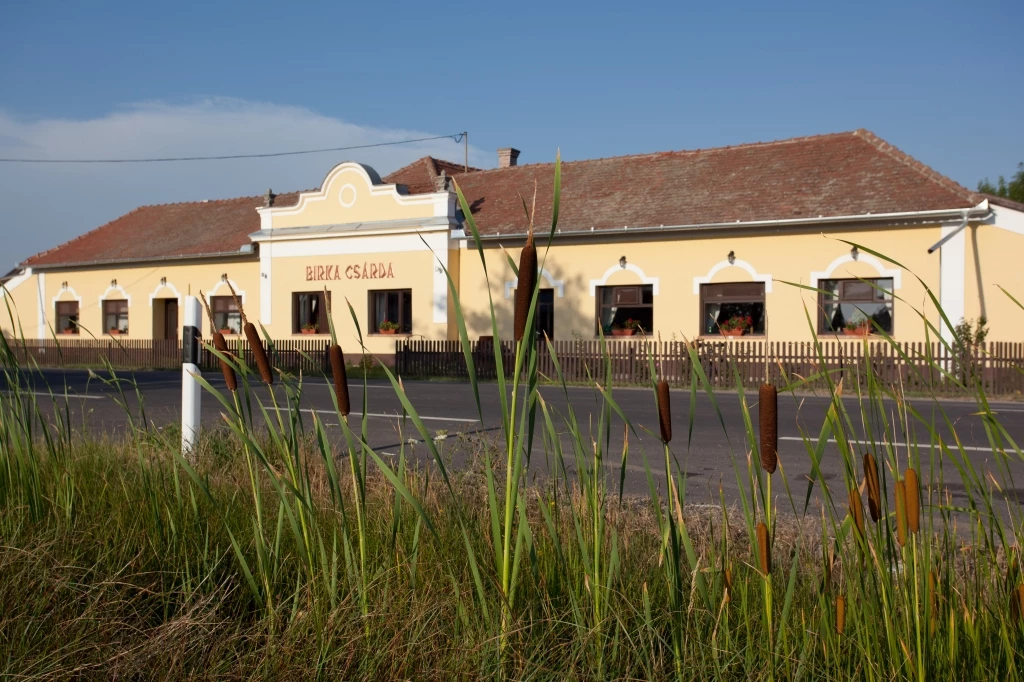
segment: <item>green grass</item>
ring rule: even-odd
[[[690,379],[688,427],[665,442],[627,419],[616,402],[608,363],[593,381],[603,399],[594,413],[559,412],[540,396],[536,347],[519,343],[510,380],[497,379],[503,414],[494,441],[476,442],[470,466],[453,470],[450,439],[435,441],[392,371],[380,368],[405,408],[401,436],[424,441],[391,457],[367,446],[367,424],[337,414],[341,434],[298,410],[304,388],[300,378],[279,371],[267,402],[251,389],[259,374],[226,355],[241,383],[236,394],[205,388],[224,414],[224,426],[205,432],[197,451],[181,455],[176,429],[154,430],[137,410],[130,413],[130,433],[116,440],[80,430],[65,403],[39,399],[3,338],[0,364],[7,390],[0,394],[0,675],[17,679],[751,679],[1018,679],[1024,652],[1020,558],[1024,521],[1010,469],[1024,460],[975,378],[946,374],[978,407],[969,425],[949,422],[937,398],[926,410],[868,372],[849,388],[823,375],[831,405],[823,422],[804,434],[804,461],[782,461],[774,475],[760,468],[763,443],[737,373],[741,422],[726,422],[698,362]],[[740,494],[711,507],[688,504],[684,466],[697,400],[711,404],[721,428],[722,475],[735,476]],[[639,499],[622,495],[626,459],[645,465],[650,492]],[[449,282],[474,396],[491,389],[477,382],[458,294]],[[869,451],[878,463],[878,519],[870,515],[862,456]],[[969,428],[985,434],[993,454],[971,458],[953,435]],[[920,478],[921,528],[911,530],[907,468]],[[758,525],[768,531],[770,571],[759,570]],[[799,402],[800,377],[779,382],[779,399]],[[842,462],[843,476],[827,481],[818,466],[826,456]],[[947,492],[953,477],[964,484],[967,503],[954,505]],[[850,516],[850,499],[864,500],[863,533]],[[127,407],[132,380],[108,378]],[[624,450],[610,450],[612,428],[626,433]],[[560,176],[556,163],[555,211],[547,243],[556,228]],[[836,629],[839,598],[846,606],[842,633]],[[532,338],[535,290],[524,338]],[[648,422],[658,422],[654,385]],[[541,458],[551,477],[535,483]],[[464,205],[468,231],[477,238],[471,212]],[[556,361],[555,384],[567,390]],[[939,330],[920,314],[930,336]]]

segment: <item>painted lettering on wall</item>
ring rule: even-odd
[[[387,279],[394,278],[392,263],[374,262],[365,262],[361,265],[357,264],[349,265],[343,269],[337,265],[320,265],[306,266],[305,270],[306,276],[306,281],[316,281],[350,279]]]

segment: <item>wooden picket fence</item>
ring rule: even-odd
[[[906,391],[954,395],[963,391],[950,376],[962,382],[979,378],[990,395],[1010,395],[1024,393],[1024,343],[992,342],[954,353],[939,343],[889,343],[882,341],[820,341],[820,348],[809,342],[771,342],[751,340],[701,340],[692,346],[699,365],[714,388],[734,388],[737,375],[745,388],[755,388],[766,379],[780,385],[799,382],[805,390],[826,388],[826,372],[835,382],[842,378],[846,386],[866,384],[866,359],[878,382],[891,386],[902,386]],[[691,355],[686,343],[608,339],[605,348],[611,363],[613,381],[620,385],[650,385],[652,360],[656,375],[677,386],[690,385]],[[468,369],[460,341],[397,340],[394,365],[401,376],[468,378]],[[566,381],[579,384],[604,375],[604,362],[600,340],[560,340],[551,342],[554,358],[544,342],[538,346],[538,371],[551,379],[557,377],[555,358]],[[478,378],[493,378],[497,375],[493,342],[485,338],[471,343],[471,353]],[[500,351],[506,375],[514,365],[514,344],[503,341]]]
[[[25,340],[7,339],[22,367],[34,365],[45,368],[57,367],[102,369],[108,364],[117,370],[180,369],[182,362],[182,350],[180,340],[145,340],[124,338],[96,339],[53,338],[41,340]],[[320,373],[328,371],[328,343],[323,339],[298,339],[274,340],[271,345],[272,362],[275,366],[290,372]],[[244,360],[250,367],[254,367],[252,352],[245,338],[240,336],[227,338],[229,350]],[[204,347],[200,365],[203,370],[220,367],[216,357]]]

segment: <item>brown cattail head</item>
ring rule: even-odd
[[[271,385],[273,382],[273,374],[271,368],[263,343],[263,341],[256,327],[250,322],[246,322],[243,327],[244,333],[250,345],[254,358],[256,364],[262,380],[266,384]]]
[[[778,438],[777,391],[776,387],[770,384],[763,384],[759,391],[760,454],[762,468],[770,474],[776,470],[778,459],[777,449],[778,445]]]
[[[895,483],[896,519],[897,542],[901,547],[905,546],[907,537],[907,526],[906,481],[902,480]]]
[[[919,532],[920,522],[920,498],[918,477],[916,471],[912,468],[908,468],[905,472],[906,504],[908,528],[910,532],[915,534]]]
[[[338,409],[342,416],[350,414],[350,402],[345,363],[343,353],[339,344],[331,344],[329,353],[330,362],[337,401]]]
[[[858,533],[863,536],[865,531],[865,527],[863,505],[860,493],[858,488],[854,487],[849,491],[849,513],[853,520],[854,525]]]
[[[231,392],[237,390],[237,382],[234,370],[226,360],[220,359],[221,370],[227,387]],[[213,332],[213,344],[215,348],[223,354],[228,355],[228,347],[224,336],[219,331]]]
[[[525,334],[529,311],[537,281],[538,264],[537,251],[535,247],[531,228],[526,244],[521,252],[519,266],[519,275],[515,298],[514,325],[514,337],[516,341],[522,341]]]
[[[879,476],[876,464],[875,459],[871,453],[865,453],[863,460],[864,471],[868,497],[869,509],[873,522],[877,523],[881,517],[881,498]]]
[[[1014,623],[1019,623],[1024,613],[1024,583],[1020,583],[1011,593],[1011,602],[1010,604],[1011,618]]]
[[[657,384],[657,405],[659,416],[660,431],[663,442],[667,444],[672,440],[672,433],[670,395],[669,386],[666,380],[662,379]]]
[[[837,595],[835,603],[836,613],[836,630],[839,635],[843,634],[845,628],[846,612],[846,601],[843,595]]]
[[[764,576],[770,575],[771,569],[771,552],[768,529],[764,522],[759,522],[756,529],[757,545],[760,569]]]

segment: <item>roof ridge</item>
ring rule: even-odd
[[[563,162],[563,166],[585,163],[626,159],[654,158],[675,155],[679,156],[706,153],[714,153],[741,149],[798,143],[825,138],[856,135],[856,131],[843,131],[839,132],[826,133],[773,140],[743,143],[716,147],[674,150],[619,155],[576,160]],[[555,162],[540,162],[536,163],[487,169],[478,169],[475,173],[488,173],[513,170],[517,168],[527,168],[545,166],[553,166]]]
[[[853,134],[881,152],[915,171],[927,179],[943,187],[960,195],[976,204],[982,201],[982,195],[967,188],[896,147],[867,129],[862,128],[855,130]]]
[[[408,164],[389,173],[381,179],[389,177],[412,168],[429,160],[433,161],[433,157],[426,155],[418,158]],[[391,185],[395,183],[387,183]]]
[[[426,155],[418,158],[406,165],[390,172],[384,176],[385,182],[387,177],[388,178],[413,168],[418,164],[424,163],[430,172],[438,176],[437,163],[442,163],[454,167],[465,168],[466,164],[462,164],[435,157],[431,155]],[[483,169],[480,169],[469,165],[469,172],[479,172]],[[467,171],[461,170],[462,174]]]

